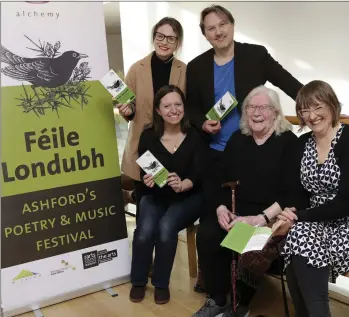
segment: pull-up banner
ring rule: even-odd
[[[129,248],[121,190],[119,162],[111,97],[98,80],[108,72],[106,38],[102,3],[76,3],[31,2],[1,3],[1,183],[1,283],[2,303],[5,315],[13,315],[114,285],[128,280],[130,271]]]

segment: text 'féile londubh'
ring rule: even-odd
[[[18,11],[16,12],[16,16],[17,18],[21,17],[38,18],[53,18],[58,19],[60,15],[60,13],[58,12],[45,12],[41,11],[41,12],[34,10],[25,10],[21,11]]]
[[[79,171],[86,170],[90,168],[95,168],[104,167],[104,157],[102,153],[97,153],[96,148],[91,148],[89,153],[84,153],[78,149],[72,157],[62,157],[60,152],[53,153],[53,158],[48,162],[32,162],[28,164],[22,164],[15,167],[10,164],[10,168],[7,162],[1,162],[4,183],[19,180],[25,180],[29,178],[43,177],[49,175],[54,175]],[[26,152],[30,154],[34,149],[42,151],[51,150],[69,147],[79,147],[80,143],[80,135],[75,131],[65,132],[62,126],[58,128],[52,127],[50,130],[46,128],[42,130],[38,133],[35,131],[24,132],[24,144]]]

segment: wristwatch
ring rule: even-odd
[[[271,223],[270,222],[270,219],[268,217],[265,213],[264,211],[262,214],[262,215],[264,218],[267,224]]]

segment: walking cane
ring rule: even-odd
[[[237,253],[233,251],[232,262],[232,275],[231,277],[233,296],[232,300],[233,304],[233,311],[236,312],[237,308],[236,287],[236,282],[238,255]],[[225,188],[230,188],[232,192],[232,214],[236,216],[235,196],[235,192],[236,186],[240,184],[240,183],[241,182],[238,181],[234,182],[228,182],[223,184],[222,187]]]

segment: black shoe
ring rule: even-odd
[[[132,286],[129,297],[132,302],[139,302],[143,301],[143,300],[145,296],[145,286]]]
[[[170,295],[169,288],[157,288],[156,286],[154,293],[154,300],[156,304],[160,304],[159,305],[168,303],[170,299]]]

